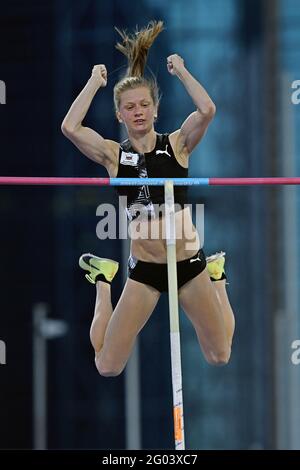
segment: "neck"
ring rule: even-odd
[[[150,131],[145,134],[134,134],[128,133],[129,141],[130,139],[131,144],[138,153],[146,153],[150,152],[154,149],[156,142],[156,133],[154,129],[151,129]]]

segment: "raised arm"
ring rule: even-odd
[[[203,137],[210,122],[215,115],[216,109],[215,105],[205,90],[201,85],[190,73],[185,67],[183,59],[176,54],[167,57],[167,67],[170,74],[175,75],[180,79],[189,95],[192,99],[196,107],[196,111],[189,115],[182,125],[180,129],[172,133],[169,138],[172,146],[178,156],[188,156]]]
[[[108,170],[117,163],[119,146],[115,141],[105,139],[95,131],[82,125],[82,122],[87,113],[93,99],[99,88],[107,86],[107,74],[105,65],[96,65],[93,69],[92,74],[86,85],[73,103],[62,123],[61,127],[63,134],[77,146],[82,153],[92,160],[105,166]]]

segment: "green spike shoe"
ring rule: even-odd
[[[225,252],[219,252],[206,258],[207,263],[207,267],[210,277],[214,280],[219,280],[225,277],[226,279],[224,267],[225,263]]]
[[[96,284],[97,280],[97,276],[102,274],[108,283],[111,283],[114,277],[117,272],[119,267],[119,263],[111,259],[101,258],[89,253],[87,253],[82,255],[79,259],[79,265],[83,270],[88,271],[88,274],[85,274],[86,279],[92,284]]]

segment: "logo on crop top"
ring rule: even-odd
[[[122,151],[120,162],[120,163],[124,165],[135,166],[137,165],[139,158],[139,154],[131,153],[129,153]]]
[[[166,148],[165,150],[156,150],[156,155],[163,154],[165,154],[169,156],[170,158],[171,156],[167,150],[168,149],[168,145],[167,143]]]

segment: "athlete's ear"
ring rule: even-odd
[[[119,123],[123,123],[123,120],[122,119],[119,111],[116,111],[116,116]]]

